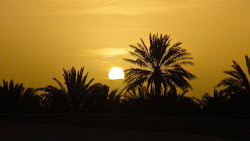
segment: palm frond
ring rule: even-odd
[[[248,71],[249,77],[250,75],[250,58],[246,55],[245,54],[245,59]]]
[[[60,81],[58,79],[54,78],[53,77],[54,82],[55,80],[59,86],[60,86],[61,90],[65,92],[66,91],[64,87]]]
[[[233,61],[233,65],[232,66],[233,70],[225,71],[222,72],[232,77],[230,77],[226,78],[221,81],[217,86],[218,87],[224,86],[222,87],[224,87],[223,91],[228,95],[244,93],[246,93],[250,91],[250,83],[248,78],[246,74],[241,67],[236,61]],[[246,62],[246,64],[249,70],[249,59],[247,55],[245,56]]]

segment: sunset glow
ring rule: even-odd
[[[240,64],[244,63],[242,56],[250,53],[250,44],[249,40],[250,34],[250,17],[249,0],[230,1],[224,0],[211,0],[207,1],[195,0],[123,0],[116,1],[94,0],[89,1],[83,0],[69,0],[65,1],[57,0],[0,0],[0,60],[5,60],[0,62],[0,80],[4,79],[9,80],[13,79],[18,82],[22,82],[31,87],[41,87],[53,83],[52,77],[60,78],[62,68],[69,68],[72,66],[79,68],[85,66],[91,76],[98,82],[107,84],[113,88],[124,87],[124,85],[118,81],[107,81],[107,75],[111,66],[119,66],[125,69],[131,65],[121,59],[128,56],[129,45],[138,43],[142,37],[145,41],[145,45],[149,43],[148,39],[149,33],[170,34],[174,44],[179,41],[183,43],[182,47],[186,49],[192,54],[194,66],[189,68],[190,71],[197,75],[198,79],[190,82],[194,88],[189,94],[196,97],[201,97],[205,92],[212,93],[214,87],[224,76],[222,71],[228,69],[233,59],[237,59]]]
[[[249,124],[250,120],[250,0],[0,0],[0,121],[2,129],[0,136],[0,140],[105,140],[112,141],[127,140],[131,141],[148,140],[224,140],[232,139],[239,140],[250,140]]]

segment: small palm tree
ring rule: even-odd
[[[10,82],[3,80],[3,86],[1,86],[1,87],[4,92],[0,95],[2,96],[0,97],[5,96],[5,101],[8,100],[7,106],[4,107],[6,107],[8,111],[16,111],[14,112],[20,111],[21,99],[22,93],[23,93],[25,89],[22,83],[20,84],[16,83],[16,85],[12,79]]]
[[[125,83],[127,83],[126,88],[129,90],[144,84],[144,82],[147,82],[147,87],[150,91],[156,95],[160,96],[164,89],[164,94],[166,94],[168,88],[178,87],[185,91],[190,88],[193,89],[189,81],[197,77],[196,76],[184,69],[182,65],[194,65],[190,60],[192,59],[191,54],[186,51],[186,49],[183,49],[179,46],[183,43],[179,42],[172,45],[170,43],[171,40],[169,35],[162,35],[155,34],[151,35],[151,32],[149,36],[150,43],[149,48],[141,38],[141,42],[136,45],[129,45],[134,50],[128,52],[136,59],[123,59],[126,61],[133,64],[139,66],[136,68],[125,69]]]
[[[232,66],[233,70],[225,71],[223,72],[225,73],[229,75],[230,75],[230,77],[223,79],[218,85],[218,87],[223,87],[222,91],[223,91],[228,98],[227,103],[228,103],[227,107],[228,111],[228,113],[232,113],[238,115],[250,115],[250,78],[249,80],[250,72],[250,58],[246,55],[245,54],[245,59],[247,67],[248,73],[248,74],[244,72],[240,65],[235,61],[233,61],[233,65]]]
[[[104,85],[100,83],[97,83],[93,85],[89,88],[90,92],[89,91],[90,97],[92,97],[94,103],[102,105],[104,104],[108,104],[119,103],[121,102],[122,95],[122,91],[118,93],[118,89],[117,89],[110,91],[109,87],[106,85]]]
[[[70,100],[66,91],[63,85],[55,78],[52,79],[56,81],[60,88],[58,88],[54,86],[49,85],[44,88],[41,88],[38,90],[46,92],[45,94],[41,94],[42,99],[42,104],[44,108],[48,108],[53,111],[56,112],[60,112],[69,110],[71,107],[71,105]]]
[[[228,96],[224,94],[224,93],[221,89],[219,92],[215,87],[214,89],[213,96],[211,96],[207,93],[206,93],[203,95],[201,100],[196,99],[200,105],[204,112],[205,111],[210,113],[212,112],[217,113],[217,114],[225,112],[227,106]]]
[[[48,86],[44,88],[40,89],[46,92],[51,96],[49,96],[46,98],[52,100],[54,103],[63,102],[63,101],[67,103],[69,101],[72,108],[77,111],[86,108],[86,104],[87,96],[89,91],[89,87],[91,83],[94,79],[91,79],[88,83],[87,80],[88,73],[85,75],[83,74],[84,68],[83,66],[80,70],[81,71],[76,71],[75,67],[72,67],[71,69],[67,71],[68,70],[63,69],[64,72],[63,75],[66,86],[66,88],[55,78],[53,78],[58,84],[60,87],[59,89],[53,86]],[[68,101],[66,100],[67,98],[68,96]]]
[[[36,96],[36,90],[32,88],[25,88],[21,82],[21,84],[17,83],[15,84],[13,80],[10,81],[10,82],[3,80],[3,86],[0,86],[1,92],[0,94],[1,104],[5,109],[2,109],[2,111],[6,111],[7,110],[10,112],[39,112],[40,108],[40,98],[37,94]]]
[[[84,105],[83,105],[86,99],[86,97],[88,93],[88,89],[90,85],[94,79],[92,78],[87,84],[86,80],[87,82],[88,73],[85,75],[83,75],[84,67],[81,68],[80,71],[76,72],[76,70],[73,66],[71,69],[72,70],[65,71],[67,70],[63,69],[64,73],[65,74],[63,74],[66,86],[67,86],[68,94],[70,98],[72,105],[74,109],[78,109],[80,107],[84,107]]]
[[[118,111],[119,109],[120,103],[122,99],[121,98],[122,96],[120,91],[118,94],[118,89],[117,89],[110,91],[109,87],[100,83],[96,83],[89,87],[88,104],[88,110],[91,112],[111,112]],[[117,110],[114,110],[115,109]]]
[[[26,88],[24,92],[22,93],[21,100],[21,106],[22,112],[40,112],[41,108],[41,98],[37,93],[36,95],[37,89],[31,88]]]
[[[124,99],[128,102],[134,102],[143,104],[151,102],[152,98],[152,96],[150,92],[148,92],[146,87],[141,85],[137,87],[126,92],[126,96],[125,98],[127,99]]]
[[[239,94],[250,94],[250,82],[248,78],[246,73],[243,70],[239,64],[235,61],[233,61],[233,65],[232,66],[233,70],[225,71],[223,72],[225,73],[229,75],[230,75],[230,77],[222,80],[218,85],[218,87],[224,86],[222,87],[224,87],[223,91],[228,94],[230,95]],[[248,71],[248,76],[250,76],[250,58],[246,55],[245,54],[245,59]]]
[[[89,91],[89,97],[91,104],[95,104],[103,106],[103,105],[107,104],[107,103],[109,88],[107,85],[104,85],[100,83],[95,83],[97,84],[92,84],[94,85],[90,86]]]
[[[109,92],[108,97],[108,104],[119,104],[123,101],[124,97],[122,93],[123,93],[123,90],[119,92],[117,91],[120,89],[116,88],[118,89],[112,90],[113,91]]]

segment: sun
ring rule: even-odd
[[[108,75],[109,79],[113,80],[120,79],[124,79],[124,73],[122,69],[118,67],[115,67],[110,70]]]

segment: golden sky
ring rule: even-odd
[[[8,80],[13,79],[17,83],[23,82],[25,86],[40,87],[50,84],[55,85],[52,78],[55,77],[63,81],[62,72],[62,68],[68,69],[74,65],[78,70],[81,66],[85,66],[85,70],[90,72],[90,77],[94,77],[96,82],[101,82],[112,86],[114,88],[122,85],[121,81],[114,81],[108,80],[108,71],[113,67],[121,67],[123,70],[131,66],[121,59],[127,56],[128,45],[137,43],[141,37],[148,43],[149,32],[156,33],[170,34],[174,42],[180,41],[184,44],[181,46],[191,52],[194,59],[195,66],[187,68],[197,75],[198,79],[192,82],[194,89],[187,94],[193,96],[199,97],[206,92],[211,93],[214,87],[221,79],[227,77],[221,71],[231,69],[232,60],[237,60],[245,69],[244,54],[250,55],[250,0],[88,0],[0,0],[0,79],[4,79]]]

